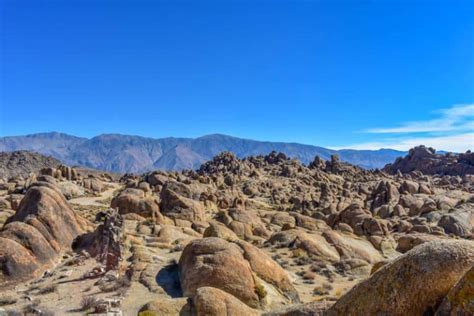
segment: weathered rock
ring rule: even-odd
[[[224,291],[233,295],[249,306],[254,307],[260,306],[260,301],[256,291],[256,285],[249,262],[244,259],[242,252],[239,246],[219,238],[210,237],[199,240],[195,240],[188,244],[183,251],[179,263],[179,272],[182,290],[184,296],[193,297],[197,292],[200,287],[213,287]]]
[[[392,183],[388,181],[380,181],[372,194],[373,201],[372,206],[373,209],[388,203],[397,204],[399,197],[399,192],[396,186]]]
[[[462,237],[468,237],[474,233],[474,203],[468,203],[457,209],[455,209],[451,212],[441,217],[438,223],[438,226],[442,227],[446,233],[451,234]]]
[[[424,146],[419,146],[411,149],[406,157],[397,159],[393,164],[386,165],[383,170],[394,175],[398,170],[404,173],[408,173],[414,171],[420,171],[425,174],[458,175],[474,174],[474,153],[469,152],[458,154],[449,153],[444,155],[437,154],[433,148],[428,148]]]
[[[160,203],[162,213],[172,218],[184,219],[192,221],[201,221],[205,220],[204,206],[198,201],[191,199],[191,193],[188,188],[176,182],[166,182],[160,194],[161,204]]]
[[[336,248],[326,241],[323,236],[315,234],[308,234],[298,229],[290,229],[292,230],[287,230],[276,233],[268,240],[269,243],[274,245],[300,249],[306,251],[312,258],[332,262],[336,262],[340,260],[340,256]]]
[[[407,180],[404,180],[400,187],[400,193],[404,193],[413,194],[418,193],[419,188],[419,184],[415,182]]]
[[[421,315],[428,312],[433,313],[452,287],[474,264],[474,244],[469,241],[434,241],[415,248],[386,265],[376,272],[368,279],[357,285],[336,302],[328,311],[327,315],[374,315],[378,314],[399,315]]]
[[[203,237],[216,237],[221,238],[228,241],[232,241],[240,238],[231,230],[224,225],[220,223],[216,222],[211,222],[207,228],[205,230],[203,234]]]
[[[321,316],[325,315],[325,311],[331,306],[332,302],[322,301],[315,301],[308,303],[300,304],[296,304],[291,306],[278,309],[263,313],[262,316]]]
[[[107,188],[106,184],[101,181],[101,180],[91,177],[90,177],[82,180],[82,186],[86,189],[90,190],[94,192],[102,192],[106,190]]]
[[[292,302],[299,302],[299,297],[298,293],[291,282],[286,271],[284,270],[269,256],[265,252],[246,242],[237,240],[239,241],[235,241],[242,249],[244,251],[243,256],[250,264],[252,271],[261,279],[277,288],[282,293]]]
[[[226,292],[216,288],[210,287],[200,287],[196,292],[193,298],[194,305],[197,316],[209,316],[216,315],[239,316],[243,315],[256,316],[260,314],[257,310],[251,308],[234,296]]]
[[[361,238],[354,235],[344,234],[339,233],[336,231],[324,231],[323,236],[329,244],[337,250],[341,259],[360,259],[365,261],[369,263],[373,263],[382,260],[382,256],[380,254],[369,241]]]
[[[397,251],[404,253],[410,250],[416,246],[420,245],[424,243],[440,239],[440,237],[438,236],[428,234],[420,233],[414,233],[412,234],[408,234],[399,236],[397,241],[398,245],[397,247]]]
[[[53,265],[59,254],[69,249],[74,239],[86,229],[87,222],[75,214],[74,210],[70,207],[58,188],[48,183],[35,183],[29,188],[16,213],[7,220],[6,224],[0,232],[0,284],[11,282],[30,277]]]
[[[117,269],[121,260],[123,255],[122,242],[123,234],[122,230],[123,220],[122,216],[113,209],[108,210],[101,215],[102,224],[98,226],[94,232],[80,236],[75,240],[74,247],[80,249],[85,249],[92,256],[97,258],[97,260],[103,263],[106,271]]]
[[[145,313],[147,312],[153,315],[168,316],[173,316],[177,315],[184,316],[189,316],[193,315],[191,309],[191,307],[188,301],[188,298],[173,298],[175,299],[167,298],[160,298],[146,304],[140,309],[140,313]]]
[[[474,315],[474,266],[469,270],[464,275],[457,283],[448,293],[439,307],[436,312],[435,316],[468,315]]]
[[[119,213],[122,214],[135,213],[141,216],[150,218],[159,218],[161,217],[159,205],[158,201],[155,197],[151,196],[145,196],[145,192],[141,190],[137,189],[129,189],[124,190],[117,196],[112,199],[111,204],[111,208],[118,208]]]

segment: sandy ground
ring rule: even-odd
[[[102,206],[105,204],[109,204],[111,199],[113,198],[114,194],[117,190],[121,188],[121,185],[117,183],[109,183],[107,184],[111,187],[105,191],[100,194],[100,196],[85,196],[72,199],[68,201],[74,206],[75,205],[90,206]]]

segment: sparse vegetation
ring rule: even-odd
[[[81,301],[80,310],[83,311],[88,311],[94,308],[99,302],[99,301],[96,297],[92,296],[84,296]]]
[[[257,284],[255,288],[255,290],[260,299],[262,299],[266,297],[267,293],[263,285],[261,284]]]
[[[47,286],[43,288],[39,289],[38,294],[41,295],[52,293],[57,291],[57,286],[56,284],[52,284],[52,285]]]
[[[40,306],[36,303],[33,303],[28,305],[23,308],[23,313],[26,315],[33,315],[50,316],[54,316],[54,312],[51,311],[45,308]]]
[[[4,306],[14,304],[17,302],[17,299],[12,297],[7,296],[5,297],[0,297],[0,306]]]
[[[99,285],[99,289],[103,292],[111,292],[120,290],[123,291],[127,289],[130,285],[130,279],[125,275],[124,275],[112,281],[108,282],[104,282],[100,284]]]

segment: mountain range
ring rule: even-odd
[[[241,158],[252,155],[267,154],[272,151],[282,152],[290,157],[295,158],[306,164],[312,161],[317,154],[324,159],[330,159],[331,155],[338,154],[341,160],[366,168],[382,168],[385,164],[393,162],[397,157],[405,156],[406,152],[389,149],[371,150],[353,150],[349,149],[335,150],[316,146],[293,143],[259,141],[239,138],[220,134],[215,134],[194,138],[150,138],[138,136],[115,134],[104,134],[91,138],[84,138],[56,132],[40,133],[22,136],[0,137],[0,151],[6,152],[20,150],[32,151],[51,156],[69,165],[76,165],[108,171],[126,173],[138,173],[156,169],[171,170],[195,169],[222,151],[229,151]]]

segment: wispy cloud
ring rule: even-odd
[[[434,149],[455,152],[465,152],[466,150],[474,148],[474,133],[467,133],[463,134],[448,136],[419,137],[398,139],[387,139],[376,142],[370,142],[354,144],[333,149],[341,149],[345,148],[356,149],[362,149],[375,150],[383,148],[387,148],[405,151],[419,145],[423,145],[435,148]]]
[[[345,146],[340,148],[365,149],[372,149],[389,148],[401,150],[407,150],[415,146],[424,145],[432,147],[438,150],[461,152],[474,148],[474,104],[462,104],[439,110],[433,113],[438,116],[430,120],[420,121],[414,121],[406,122],[394,127],[372,128],[364,132],[371,134],[378,134],[379,138],[375,141],[371,142],[366,142]]]
[[[439,110],[437,112],[440,117],[433,120],[408,122],[397,127],[383,128],[375,128],[367,130],[367,132],[384,134],[389,133],[418,133],[441,132],[465,131],[474,129],[474,104],[468,104],[464,105],[457,105],[450,108]]]

